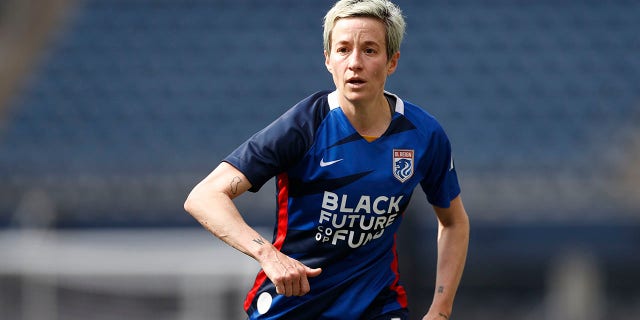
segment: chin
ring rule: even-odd
[[[344,97],[348,100],[352,102],[363,101],[371,98],[371,94],[361,91],[354,91],[348,90],[350,91],[344,91],[342,92]]]

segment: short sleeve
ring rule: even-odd
[[[428,169],[425,178],[420,182],[430,204],[436,206],[446,208],[450,207],[450,201],[459,195],[461,191],[452,154],[452,150],[450,142],[444,130],[438,124],[437,129],[433,131],[429,140],[428,151],[428,155],[424,160],[429,162],[424,166]]]
[[[313,141],[313,135],[319,123],[326,115],[328,108],[326,92],[319,92],[299,102],[269,125],[255,134],[237,148],[223,160],[235,167],[244,174],[252,185],[249,191],[256,192],[269,180],[297,163],[304,155]]]

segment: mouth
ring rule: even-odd
[[[347,79],[346,83],[349,85],[354,86],[360,86],[366,83],[366,81],[358,77],[355,77]]]

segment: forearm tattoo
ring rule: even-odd
[[[264,245],[265,244],[265,240],[261,237],[257,238],[252,240],[252,241],[260,245]]]
[[[230,190],[233,195],[237,194],[239,185],[242,180],[239,177],[235,176],[230,183]]]
[[[440,294],[444,293],[444,286],[438,286],[437,291],[438,294]],[[438,315],[446,320],[450,319],[449,318],[447,315],[441,312],[439,312]]]

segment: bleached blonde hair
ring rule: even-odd
[[[369,17],[378,19],[385,25],[386,31],[386,47],[387,59],[391,59],[394,54],[399,51],[402,40],[404,36],[406,25],[401,9],[396,5],[390,1],[386,0],[340,0],[329,10],[324,18],[324,25],[323,40],[324,50],[331,53],[331,34],[338,19],[352,17]]]

